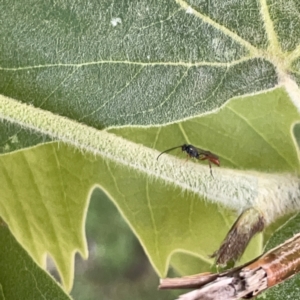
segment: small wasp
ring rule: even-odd
[[[209,165],[210,169],[210,173],[213,178],[211,163],[216,164],[214,165],[220,166],[220,164],[219,157],[215,154],[209,151],[198,148],[192,145],[182,144],[184,145],[174,147],[166,150],[160,153],[156,160],[163,154],[170,151],[175,150],[173,149],[181,148],[183,152],[186,152],[189,157],[194,158],[201,160],[208,160]]]

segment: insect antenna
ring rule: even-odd
[[[159,157],[163,154],[178,148],[181,148],[183,146],[181,145],[182,146],[177,146],[166,150],[162,152],[158,155],[157,159],[157,161]]]

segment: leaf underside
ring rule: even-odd
[[[187,143],[212,151],[220,157],[221,168],[259,171],[261,177],[266,173],[299,173],[299,137],[298,130],[299,114],[294,105],[298,101],[300,24],[293,2],[241,1],[237,4],[220,1],[211,2],[195,1],[162,1],[156,4],[145,1],[124,1],[116,3],[110,1],[68,2],[50,4],[33,1],[0,4],[0,18],[4,21],[0,30],[0,38],[3,42],[0,58],[0,93],[35,108],[55,114],[55,119],[66,117],[74,122],[74,126],[64,130],[71,133],[77,130],[76,124],[84,124],[96,129],[105,129],[125,139],[160,151]],[[27,109],[6,114],[0,102],[0,147],[1,181],[0,214],[18,241],[39,265],[44,265],[44,254],[49,253],[57,264],[64,285],[68,291],[72,285],[75,250],[87,257],[87,249],[84,231],[85,216],[92,189],[98,186],[110,197],[138,237],[159,276],[165,276],[170,259],[177,270],[183,273],[206,271],[213,262],[207,257],[216,250],[237,216],[238,207],[232,210],[194,195],[160,179],[152,179],[150,170],[142,174],[119,163],[89,154],[89,143],[81,146],[82,152],[62,143],[53,141],[61,138],[43,130],[48,120],[39,115],[33,120]],[[265,242],[262,236],[256,236],[243,259],[247,261],[260,253]],[[184,165],[184,155],[175,151],[169,154],[181,157]],[[288,79],[295,83],[296,89],[291,89]],[[71,136],[71,144],[76,144],[76,138]]]
[[[2,222],[0,228],[0,240],[1,244],[0,261],[0,299],[7,300],[23,299],[26,300],[53,299],[70,300],[70,297],[66,295],[60,286],[46,272],[36,265],[32,259],[17,242],[8,229]]]

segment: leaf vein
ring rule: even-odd
[[[227,36],[228,36],[238,43],[246,48],[251,54],[252,55],[257,55],[258,51],[259,50],[250,43],[244,39],[239,36],[239,35],[213,20],[207,16],[206,16],[199,12],[191,8],[187,2],[182,0],[176,0],[176,1],[182,8],[186,10],[188,9],[193,12],[193,14],[203,21],[217,29],[221,32]]]

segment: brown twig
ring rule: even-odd
[[[288,279],[300,272],[300,233],[287,241],[254,260],[243,265],[220,273],[205,273],[179,278],[170,278],[162,279],[159,288],[162,289],[180,289],[195,288],[195,290],[180,296],[179,300],[215,300],[219,299],[226,300],[234,300],[242,298],[248,299],[253,298],[263,291]]]

